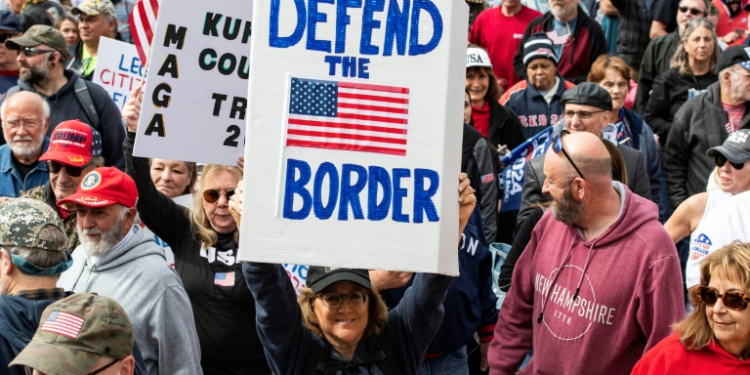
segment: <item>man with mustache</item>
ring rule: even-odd
[[[49,146],[49,138],[45,137],[50,119],[50,108],[46,101],[36,94],[31,92],[19,92],[5,99],[0,106],[0,119],[2,123],[3,134],[8,143],[0,147],[0,197],[19,197],[21,192],[44,184],[49,180],[48,172],[44,163],[40,163],[39,159]]]
[[[76,212],[78,233],[81,244],[73,254],[73,266],[59,277],[58,287],[77,293],[92,292],[115,299],[122,305],[133,323],[135,339],[141,351],[149,374],[191,375],[202,374],[200,363],[200,350],[190,301],[179,277],[167,264],[162,247],[156,244],[152,235],[147,234],[136,222],[138,192],[135,183],[131,177],[115,168],[97,168],[84,176],[76,193],[57,201],[58,207],[74,208]]]

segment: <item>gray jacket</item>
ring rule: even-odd
[[[709,176],[715,166],[713,160],[706,155],[707,150],[712,147],[722,145],[728,136],[725,126],[728,122],[728,116],[721,103],[720,82],[710,85],[706,92],[695,97],[684,104],[676,114],[672,123],[664,150],[663,166],[667,179],[667,187],[671,204],[675,208],[690,196],[705,191]],[[746,106],[741,126],[744,129],[750,128],[750,109]]]
[[[174,375],[180,374],[189,375],[202,374],[200,363],[200,352],[191,305],[178,274],[166,264],[162,248],[138,225],[134,225],[126,238],[109,252],[94,263],[87,255],[81,244],[73,254],[74,265],[61,275],[57,286],[73,292],[94,292],[114,299],[123,306],[133,324],[135,339],[142,352],[149,374]]]

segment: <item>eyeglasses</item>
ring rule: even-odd
[[[347,295],[343,295],[336,293],[328,293],[318,296],[322,302],[325,307],[334,309],[340,307],[340,306],[345,296],[348,300],[351,307],[359,307],[363,305],[366,301],[367,295],[370,294],[366,291],[356,291],[358,292],[353,292]]]
[[[203,198],[205,202],[210,203],[214,203],[219,200],[220,196],[223,194],[225,195],[227,200],[228,200],[235,194],[235,190],[231,189],[225,192],[214,189],[208,189],[203,192]]]
[[[572,159],[565,150],[562,141],[562,137],[570,133],[566,130],[562,130],[560,134],[554,139],[553,146],[553,151],[556,153],[562,152],[564,155],[575,169],[581,178],[585,180],[585,178],[577,166]]]
[[[605,112],[604,110],[594,111],[577,111],[567,110],[564,112],[564,116],[569,119],[574,117],[574,115],[577,115],[579,119],[586,120],[590,118],[593,114],[598,113]]]
[[[90,373],[85,374],[87,375],[95,375],[100,373],[109,368],[119,361],[121,360],[119,359],[115,359],[103,367]],[[34,369],[28,366],[24,366],[25,371],[25,375],[32,375],[34,370]]]
[[[722,168],[725,164],[725,163],[729,161],[724,155],[719,154],[714,157],[714,160],[717,167]],[[731,166],[736,170],[740,170],[744,168],[745,164],[746,163],[735,163],[730,161]]]
[[[85,169],[90,165],[90,163],[80,167],[73,166],[61,164],[51,160],[47,160],[45,163],[49,172],[55,174],[59,173],[64,167],[67,175],[71,177],[80,177]]]
[[[718,293],[715,289],[704,286],[699,286],[698,291],[700,300],[708,306],[713,306],[720,299],[722,299],[724,305],[728,308],[735,311],[741,311],[745,309],[750,302],[750,297],[743,293],[739,292],[726,292],[722,294]]]
[[[22,126],[28,130],[34,130],[38,129],[41,125],[41,121],[33,120],[25,120],[22,122],[18,120],[12,120],[10,121],[3,122],[3,126],[9,129],[15,130]]]
[[[19,53],[24,55],[27,57],[33,57],[42,54],[58,52],[54,50],[40,49],[33,47],[23,47],[19,52]]]
[[[678,8],[681,13],[687,13],[688,11],[694,16],[702,15],[705,13],[701,10],[696,8],[691,8],[684,6]]]

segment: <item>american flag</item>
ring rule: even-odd
[[[489,174],[488,174],[481,176],[481,183],[483,184],[488,183],[494,181],[494,175],[495,174],[491,173]]]
[[[223,286],[234,286],[235,282],[235,272],[229,272],[227,273],[216,273],[215,276],[214,284],[216,285]]]
[[[291,83],[286,146],[322,148],[400,155],[406,155],[409,100],[409,89],[400,87],[298,78],[292,78]]]
[[[75,339],[79,333],[85,320],[85,319],[63,311],[56,310],[51,313],[47,319],[42,325],[40,330],[44,332],[49,332],[59,334],[70,338]]]
[[[554,30],[549,32],[547,32],[547,36],[552,40],[553,44],[558,45],[564,45],[570,37],[570,33],[569,33],[567,28],[563,28],[563,29]]]
[[[146,66],[148,56],[150,52],[153,35],[156,25],[156,21],[159,7],[158,0],[138,0],[131,13],[129,19],[129,24],[132,37],[143,66]]]

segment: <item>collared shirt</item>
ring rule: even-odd
[[[67,297],[70,293],[66,293],[64,289],[60,288],[39,288],[33,289],[23,290],[12,294],[12,295],[23,298],[33,301],[54,300],[54,301],[63,299]]]
[[[45,163],[40,163],[24,177],[23,177],[14,165],[12,152],[8,144],[0,146],[0,197],[18,197],[22,192],[44,184],[49,180],[49,175]],[[46,136],[42,146],[42,154],[48,149],[50,140]]]

